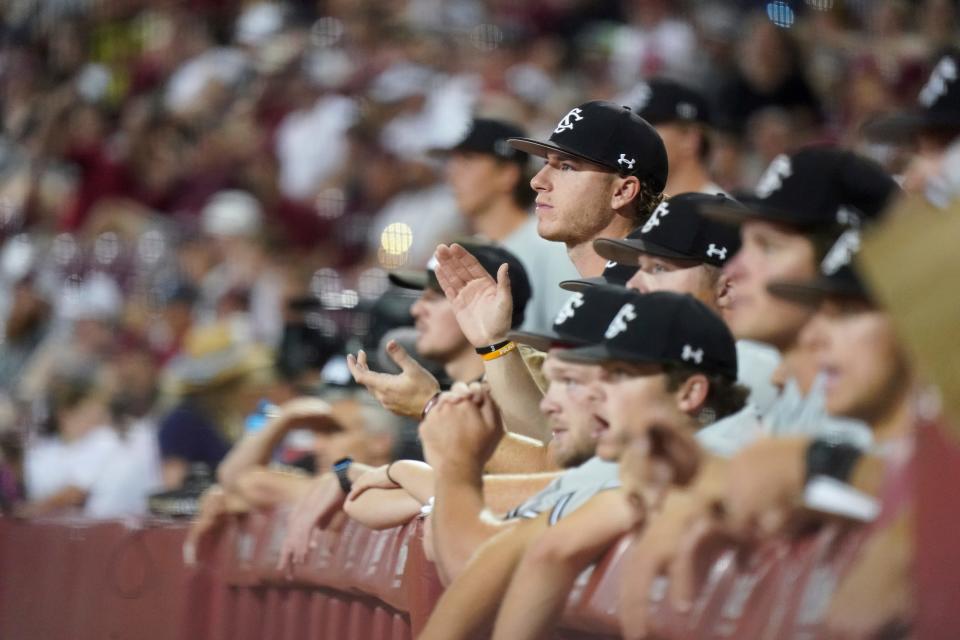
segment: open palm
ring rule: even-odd
[[[500,265],[495,281],[476,258],[458,244],[448,246],[440,245],[436,251],[437,265],[434,270],[439,284],[452,305],[462,332],[475,347],[483,347],[503,340],[510,329],[513,309],[507,264]]]

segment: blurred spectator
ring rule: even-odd
[[[811,128],[823,119],[819,100],[806,80],[800,49],[789,31],[778,27],[766,15],[757,14],[749,18],[738,50],[736,71],[720,89],[717,101],[721,126],[743,132],[747,130],[748,119],[757,111],[766,107],[775,106],[785,109],[797,118],[797,124],[803,130]]]
[[[233,334],[230,326],[221,323],[193,329],[186,339],[183,353],[169,363],[167,371],[179,402],[161,419],[158,433],[163,464],[163,484],[170,489],[178,488],[185,478],[191,464],[203,463],[212,473],[242,433],[244,417],[254,411],[258,402],[267,392],[271,362],[263,351]]]
[[[47,333],[51,316],[50,305],[37,289],[34,281],[28,277],[14,283],[11,304],[4,322],[4,338],[0,345],[0,390],[9,394],[13,391],[22,373],[37,347],[41,344]]]
[[[231,316],[248,327],[253,340],[271,346],[276,345],[281,337],[283,301],[286,292],[283,277],[269,258],[260,235],[263,223],[263,210],[256,198],[245,192],[232,190],[217,193],[205,206],[202,213],[202,230],[212,240],[216,265],[202,277],[201,315],[208,321],[214,318],[224,319]]]
[[[68,509],[82,509],[85,514],[94,517],[143,514],[146,509],[146,497],[157,485],[159,478],[155,441],[151,429],[134,429],[121,434],[110,418],[106,389],[97,369],[84,366],[57,372],[51,382],[46,407],[47,419],[41,433],[27,444],[23,469],[28,501],[16,510],[21,516],[37,516]]]

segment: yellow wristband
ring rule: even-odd
[[[483,354],[482,357],[484,361],[491,361],[499,358],[516,349],[517,347],[515,343],[511,341],[495,351]]]

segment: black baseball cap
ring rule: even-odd
[[[825,298],[850,298],[871,301],[872,297],[867,287],[859,275],[853,260],[860,249],[860,229],[850,229],[841,234],[827,253],[820,266],[820,273],[814,279],[806,281],[778,281],[768,284],[767,288],[773,295],[810,306],[816,306]]]
[[[526,306],[532,296],[532,288],[526,271],[519,259],[511,252],[499,245],[468,242],[458,242],[466,251],[475,257],[484,269],[495,279],[500,266],[507,262],[513,305],[512,328],[522,324]],[[400,270],[391,272],[388,276],[391,283],[404,288],[417,290],[432,289],[436,291],[442,291],[434,271],[436,260],[434,256],[424,270]]]
[[[567,350],[558,354],[561,359],[573,362],[594,363],[617,361],[644,363],[679,364],[709,374],[717,374],[734,381],[737,376],[737,357],[735,340],[723,320],[701,302],[689,295],[663,291],[643,294],[627,290],[625,301],[604,330],[602,341],[596,344]],[[601,324],[606,318],[597,317],[596,321]]]
[[[628,299],[628,291],[622,288],[606,287],[592,287],[572,294],[558,313],[550,330],[545,332],[512,331],[506,337],[516,342],[528,345],[541,351],[546,351],[554,347],[571,348],[599,343],[608,324]]]
[[[737,205],[735,201],[721,194],[711,195],[691,192],[676,195],[661,203],[644,225],[624,239],[604,238],[595,240],[593,244],[595,251],[604,258],[624,264],[637,264],[638,254],[645,254],[683,260],[689,260],[721,267],[741,248],[738,228],[702,216],[704,206]]]
[[[850,151],[827,145],[807,147],[791,155],[782,154],[772,161],[758,183],[753,197],[741,197],[739,203],[733,201],[704,207],[704,214],[711,218],[730,223],[739,223],[748,218],[757,218],[788,225],[804,231],[855,226],[861,222],[879,217],[887,205],[900,190],[895,181],[875,162]]]
[[[453,152],[473,152],[491,155],[499,159],[513,161],[525,166],[529,159],[529,155],[508,143],[509,139],[525,136],[525,131],[521,127],[513,123],[503,120],[484,118],[474,118],[471,123],[470,128],[463,139],[452,147],[432,150],[431,155],[446,156]]]
[[[960,51],[952,48],[943,52],[934,66],[926,83],[920,91],[914,108],[896,113],[875,118],[864,124],[863,132],[866,136],[875,140],[891,142],[904,142],[923,130],[960,129]]]
[[[606,167],[624,176],[634,175],[658,192],[662,192],[667,180],[668,162],[664,144],[660,136],[650,124],[627,107],[604,101],[590,101],[570,110],[560,121],[547,141],[540,141],[523,137],[512,138],[509,142],[513,146],[532,155],[544,157],[551,151],[558,152]]]
[[[600,285],[604,285],[616,287],[624,287],[637,271],[638,267],[634,265],[624,264],[620,264],[612,260],[608,260],[602,273],[600,276],[587,278],[565,280],[560,282],[559,285],[562,289],[573,292],[582,291]]]
[[[710,110],[707,100],[701,93],[686,85],[666,78],[656,78],[646,82],[642,82],[635,86],[623,97],[625,102],[644,119],[654,126],[676,122],[710,124]]]

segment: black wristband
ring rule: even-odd
[[[834,442],[826,440],[813,440],[808,447],[806,454],[806,483],[816,476],[827,476],[846,483],[852,474],[855,464],[863,454],[862,450],[850,444]]]
[[[349,477],[348,473],[349,469],[353,462],[352,457],[346,457],[338,460],[333,464],[332,468],[337,478],[341,488],[345,494],[349,494],[352,488],[352,482]]]
[[[495,352],[501,349],[507,345],[512,341],[509,340],[505,340],[495,344],[477,348],[475,350],[477,354],[482,355]]]

